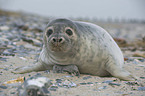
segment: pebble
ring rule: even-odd
[[[72,75],[66,75],[68,76],[63,76],[66,77],[75,77]]]
[[[133,85],[131,86],[135,85],[138,85],[139,86],[138,82],[126,82],[127,85]]]
[[[133,64],[139,64],[139,60],[135,59],[133,62]]]
[[[27,60],[27,59],[23,57],[18,57],[21,59],[25,61]]]
[[[89,76],[86,76],[88,77],[83,77],[83,80],[86,80],[93,77]]]
[[[29,43],[33,43],[33,40],[29,38],[25,37],[21,37],[22,40]]]
[[[88,83],[78,83],[81,85],[86,85]]]
[[[145,59],[137,59],[141,62],[145,62]]]
[[[16,55],[12,53],[8,53],[4,52],[0,55],[7,56],[14,56]]]
[[[5,61],[6,63],[7,59],[8,58],[1,57],[0,56],[0,61]]]
[[[56,86],[52,86],[48,89],[51,91],[55,91],[59,88]]]
[[[107,80],[105,81],[101,82],[103,83],[110,83],[114,81],[112,80]]]
[[[62,83],[62,79],[56,79],[56,83]]]
[[[48,73],[49,75],[50,71],[51,70],[47,70],[45,71],[44,72],[44,73]]]
[[[101,89],[107,89],[107,86],[105,86],[97,88],[100,90]]]
[[[8,71],[10,69],[7,68],[2,69]]]
[[[12,92],[9,94],[15,94],[17,92]]]
[[[111,82],[109,83],[107,84],[109,85],[113,85],[120,86],[121,84]]]
[[[145,87],[138,87],[138,91],[145,91]]]
[[[9,27],[7,26],[0,26],[0,30],[5,31],[9,30]]]
[[[87,82],[87,84],[94,84],[91,82]]]
[[[66,81],[63,81],[61,85],[64,87],[69,88],[78,86],[76,84],[69,80],[64,80]]]
[[[141,79],[145,79],[145,77],[140,77]]]
[[[42,73],[38,73],[34,76],[40,76],[41,74]]]
[[[2,85],[1,84],[0,88],[5,89],[7,89],[7,87]]]

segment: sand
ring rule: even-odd
[[[55,90],[50,88],[48,89],[50,92],[51,96],[145,96],[145,58],[141,57],[132,57],[135,53],[144,55],[145,51],[145,50],[141,50],[145,47],[138,47],[140,46],[134,47],[126,46],[121,48],[123,52],[124,57],[128,59],[129,60],[126,60],[124,65],[125,69],[132,73],[134,75],[138,77],[138,81],[124,81],[114,77],[104,77],[94,76],[83,74],[80,75],[80,77],[74,76],[69,75],[71,74],[65,73],[53,73],[52,71],[48,72],[44,71],[38,72],[34,72],[22,74],[17,74],[11,73],[11,71],[20,66],[34,65],[35,67],[36,59],[37,61],[36,55],[38,55],[41,49],[41,47],[35,46],[29,42],[24,41],[20,40],[22,41],[16,41],[17,46],[21,45],[25,45],[25,47],[32,47],[29,49],[35,49],[34,54],[22,55],[20,55],[19,56],[20,52],[15,54],[15,56],[7,56],[1,55],[0,57],[2,58],[6,58],[6,62],[5,60],[1,60],[0,63],[0,96],[17,96],[18,91],[17,90],[19,85],[21,85],[20,83],[3,85],[5,81],[6,82],[10,80],[16,79],[19,77],[25,77],[26,79],[37,74],[41,74],[43,76],[47,77],[51,80],[52,80],[53,85],[51,86],[56,86]],[[62,84],[66,82],[70,82],[74,84],[74,86],[67,87],[63,86],[59,86],[55,83],[58,79],[62,80]],[[138,35],[137,31],[132,31],[134,32],[130,32],[126,35],[129,37],[134,36],[132,39],[135,39]],[[120,31],[119,35],[120,34],[123,34],[119,36],[126,36],[124,33],[127,31]],[[112,30],[116,28],[116,27],[110,27],[106,30]],[[130,29],[131,25],[127,24],[125,25],[129,27]],[[23,31],[28,33],[28,35],[32,35],[27,32],[28,31]],[[136,48],[135,50],[131,50],[129,49],[134,49],[132,48]],[[137,24],[135,24],[139,26],[141,25]],[[128,37],[127,41],[128,39],[131,41]],[[120,25],[123,24],[122,22]],[[142,32],[139,33],[143,34]],[[107,83],[110,82],[111,80],[111,83]],[[38,33],[41,34],[43,33]],[[144,44],[145,44],[145,43],[141,43]],[[36,51],[39,50],[38,52]]]

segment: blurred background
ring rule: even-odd
[[[120,19],[118,20],[125,19],[132,19],[141,20],[145,20],[145,0],[0,0],[0,8],[3,9],[13,11],[18,11],[22,12],[35,13],[43,16],[47,16],[64,17],[71,17],[96,18],[105,20],[110,19]]]

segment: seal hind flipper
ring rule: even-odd
[[[132,75],[132,74],[122,68],[120,68],[117,66],[111,66],[111,68],[107,68],[106,70],[113,76],[118,78],[122,80],[131,81],[133,81],[137,79],[137,77]]]

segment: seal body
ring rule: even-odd
[[[99,76],[106,76],[111,75],[119,78],[125,80],[134,80],[134,78],[130,73],[123,69],[124,60],[123,55],[120,49],[111,36],[102,28],[94,24],[90,23],[77,21],[73,21],[66,19],[59,18],[61,19],[56,19],[50,22],[47,26],[44,32],[44,37],[43,35],[44,43],[43,48],[40,54],[39,61],[39,62],[35,68],[30,67],[26,67],[18,68],[19,69],[14,72],[17,73],[22,73],[41,70],[52,69],[54,65],[69,66],[76,65],[78,68],[80,73],[86,73]],[[73,69],[75,67],[72,67],[67,70]]]

